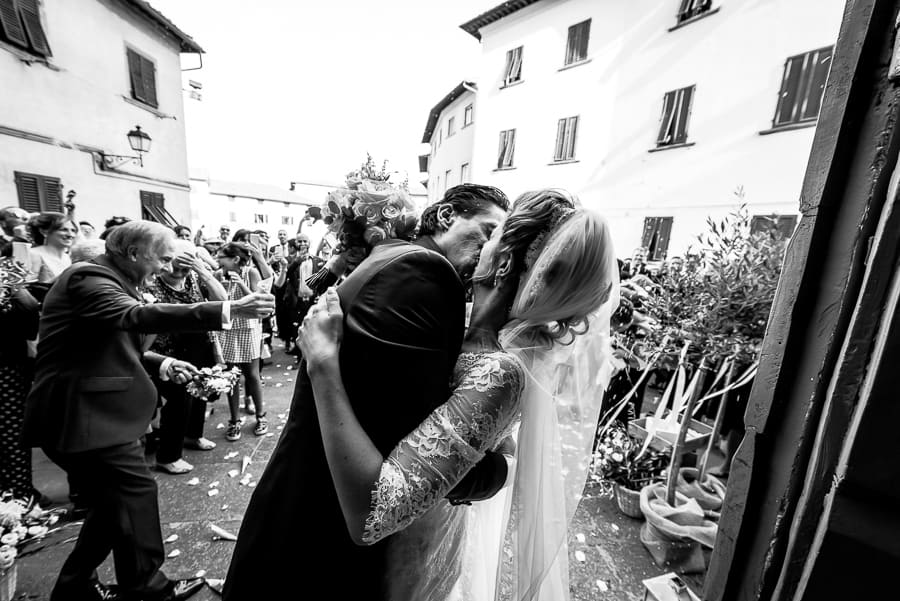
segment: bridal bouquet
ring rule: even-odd
[[[369,253],[373,245],[382,240],[394,238],[408,240],[413,237],[418,220],[414,205],[408,195],[407,182],[397,185],[389,181],[390,175],[386,170],[386,162],[378,172],[370,155],[360,169],[347,174],[345,187],[329,192],[321,208],[323,221],[338,240],[332,256],[323,268],[308,280],[307,284],[316,294],[320,294],[342,275],[356,267]]]
[[[20,287],[24,285],[29,274],[28,269],[20,262],[10,257],[5,257],[0,260],[0,312],[8,311],[11,307],[11,301],[12,297]]]
[[[236,367],[229,369],[225,369],[220,365],[198,369],[201,372],[186,384],[186,391],[192,396],[204,400],[209,401],[211,396],[230,393],[240,378],[240,370]]]
[[[54,525],[59,519],[59,511],[43,511],[37,503],[29,507],[21,501],[13,498],[9,493],[5,493],[0,499],[0,576],[14,565],[18,552],[17,548],[30,541],[45,536],[49,531],[49,527]]]

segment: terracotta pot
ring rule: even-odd
[[[640,492],[628,489],[616,483],[615,490],[615,496],[619,509],[625,515],[634,518],[643,519],[644,516],[640,507]]]

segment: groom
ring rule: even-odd
[[[368,258],[337,289],[345,316],[345,331],[340,358],[347,392],[359,421],[385,456],[437,406],[449,399],[450,380],[464,334],[465,291],[485,242],[504,219],[509,201],[499,189],[466,183],[449,189],[442,201],[428,208],[422,215],[419,238],[414,244],[393,239],[377,244]],[[330,590],[337,599],[382,599],[388,539],[370,547],[355,547],[347,531],[324,452],[311,386],[302,362],[295,388],[289,421],[247,508],[223,591],[225,601],[279,598],[286,587],[290,598],[313,598],[313,590]],[[500,454],[489,454],[448,497],[459,503],[493,496],[506,479],[506,463]]]

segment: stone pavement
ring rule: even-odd
[[[210,524],[236,534],[256,480],[261,474],[277,442],[281,426],[287,417],[296,369],[292,359],[278,348],[263,372],[266,406],[270,423],[270,436],[253,436],[254,417],[247,415],[241,440],[233,443],[224,440],[224,427],[229,416],[224,400],[216,401],[206,425],[206,436],[218,444],[214,450],[206,452],[185,450],[184,458],[196,467],[188,474],[176,476],[154,471],[159,487],[161,523],[164,539],[177,535],[176,541],[166,543],[167,552],[175,556],[166,559],[163,570],[171,578],[191,577],[203,569],[207,578],[225,578],[234,543],[215,539]],[[654,564],[637,537],[641,522],[621,515],[613,500],[600,497],[589,488],[576,516],[570,534],[571,589],[574,601],[605,599],[637,601],[643,598],[642,580],[665,572]],[[17,600],[47,600],[60,567],[72,548],[81,522],[61,522],[48,536],[25,547],[18,562]],[[35,486],[63,506],[68,502],[65,474],[36,449],[34,468]],[[245,473],[251,476],[249,483],[241,484],[242,475],[231,477],[228,472],[240,469],[245,455],[252,460]],[[115,582],[111,556],[99,571],[102,582]],[[215,592],[207,588],[191,599],[198,601],[220,599]],[[703,581],[702,575],[685,580],[698,593]],[[247,577],[278,578],[275,574],[254,574]],[[188,484],[194,478],[200,481],[195,485]]]

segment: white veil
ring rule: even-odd
[[[618,268],[606,221],[599,220],[604,245],[595,265],[603,292],[596,297],[603,299],[589,316],[586,324],[569,344],[564,340],[551,346],[530,344],[522,340],[523,324],[519,323],[504,331],[501,338],[502,347],[520,357],[529,377],[521,399],[521,422],[518,430],[515,474],[512,486],[492,500],[474,504],[470,509],[468,538],[481,548],[480,563],[474,570],[483,585],[469,590],[472,599],[498,599],[518,601],[563,601],[569,598],[567,531],[583,493],[602,400],[612,374],[610,338],[610,319],[618,304]],[[533,295],[543,287],[541,272],[568,247],[564,238],[572,232],[558,232],[548,242],[523,279],[520,295]]]

